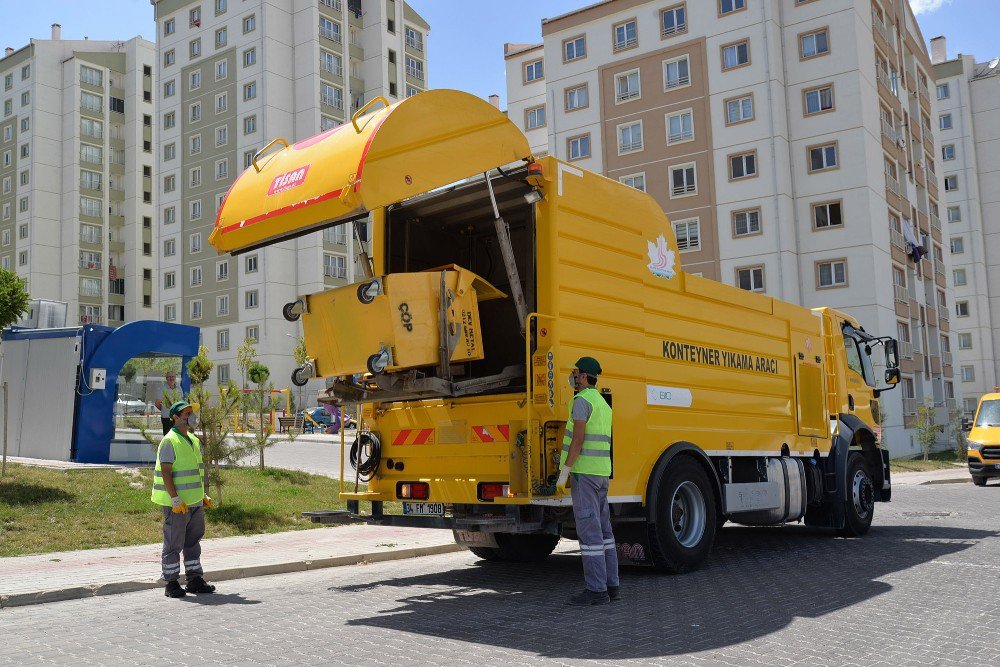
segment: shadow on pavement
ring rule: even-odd
[[[237,593],[223,594],[216,593],[212,594],[194,595],[190,594],[178,600],[183,602],[192,603],[207,606],[237,605],[252,605],[261,604],[261,600],[253,600],[244,598],[241,594]]]
[[[579,555],[555,555],[539,565],[480,562],[473,566],[439,573],[330,588],[337,593],[360,594],[379,587],[438,587],[439,591],[399,598],[400,607],[370,617],[354,619],[348,623],[532,652],[539,656],[568,659],[649,658],[722,648],[765,636],[786,627],[797,617],[816,618],[879,596],[893,588],[878,578],[968,549],[984,538],[1000,536],[1000,532],[933,526],[882,526],[860,539],[833,538],[830,532],[795,526],[780,528],[729,527],[719,533],[711,558],[699,571],[679,576],[662,575],[648,569],[627,568],[622,571],[623,602],[585,608],[565,606],[564,599],[583,588]]]

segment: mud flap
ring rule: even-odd
[[[453,530],[453,534],[456,544],[463,547],[498,548],[495,533],[464,530]]]
[[[619,562],[631,565],[653,567],[648,530],[648,523],[644,520],[637,521],[633,519],[625,521],[617,522],[612,519],[612,526],[615,539]]]

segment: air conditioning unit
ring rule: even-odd
[[[28,312],[25,318],[19,321],[16,326],[35,329],[61,328],[66,326],[68,307],[67,303],[40,299],[29,300]]]

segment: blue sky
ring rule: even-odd
[[[430,86],[463,89],[483,97],[495,92],[505,100],[505,73],[502,55],[504,42],[540,42],[540,20],[593,3],[589,0],[409,0],[412,6],[425,17],[433,28],[428,42]],[[64,38],[127,39],[137,35],[152,39],[155,34],[151,5],[148,0],[98,0],[91,2],[76,0],[48,0],[44,2],[25,2],[21,0],[0,0],[0,48],[8,46],[19,48],[25,45],[30,37],[48,38],[52,22],[62,23]],[[1000,0],[911,0],[926,40],[941,33],[947,36],[950,58],[959,52],[975,55],[981,62],[1000,55],[1000,45],[992,41],[1000,24]]]

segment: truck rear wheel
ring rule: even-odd
[[[861,454],[855,452],[850,454],[847,465],[847,484],[845,506],[845,527],[841,530],[841,534],[847,536],[859,536],[867,533],[873,521],[875,496],[874,483],[864,458]]]
[[[470,552],[483,559],[492,562],[504,561],[509,562],[540,562],[550,555],[559,541],[559,536],[546,534],[524,534],[496,533],[495,537],[498,547],[469,547]]]
[[[657,506],[650,508],[652,523],[650,527],[650,541],[654,565],[658,570],[676,573],[687,572],[697,568],[707,557],[712,547],[717,529],[718,517],[714,493],[710,479],[700,464],[688,456],[678,456],[654,482],[658,484]]]

